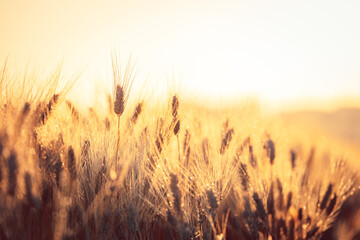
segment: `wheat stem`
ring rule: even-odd
[[[119,153],[120,137],[120,115],[118,115],[118,120],[117,135],[117,140],[116,155],[116,166],[118,166],[119,162],[119,155],[118,151]]]

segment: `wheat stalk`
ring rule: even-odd
[[[136,74],[135,65],[132,61],[132,57],[130,56],[123,72],[117,56],[113,53],[112,58],[113,77],[115,93],[114,104],[114,111],[117,116],[118,120],[117,129],[117,133],[116,156],[116,167],[119,163],[119,158],[120,136],[120,119],[125,109],[127,102]]]

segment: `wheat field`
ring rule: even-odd
[[[136,76],[130,61],[123,72],[113,56],[114,90],[102,96],[106,107],[93,107],[84,109],[68,99],[67,95],[75,81],[61,81],[61,69],[56,71],[42,84],[31,76],[25,79],[12,79],[4,66],[1,73],[0,138],[0,239],[233,239],[360,239],[360,212],[356,206],[359,199],[359,177],[357,169],[336,146],[318,143],[298,129],[287,128],[279,118],[262,112],[255,104],[247,103],[221,108],[213,108],[205,104],[198,104],[181,97],[181,92],[173,89],[159,101],[151,101],[146,96],[130,103],[129,99]],[[24,88],[17,88],[17,82]]]

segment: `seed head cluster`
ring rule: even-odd
[[[323,145],[299,134],[290,134],[288,129],[262,117],[248,105],[237,110],[206,108],[202,105],[188,102],[177,94],[170,95],[162,109],[140,98],[132,104],[127,102],[136,71],[131,61],[122,69],[117,58],[113,58],[114,82],[114,92],[103,96],[108,106],[84,108],[69,100],[64,89],[44,89],[45,94],[38,97],[17,96],[16,91],[0,90],[0,117],[0,239],[192,239],[196,240],[241,239],[357,239],[360,231],[359,182],[358,172],[351,162],[336,155],[336,145]]]

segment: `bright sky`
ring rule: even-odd
[[[86,65],[86,69],[81,78],[82,86],[93,87],[96,81],[111,80],[110,68],[111,64],[110,53],[116,48],[125,61],[131,52],[138,60],[141,70],[140,78],[150,77],[149,85],[163,85],[167,77],[175,74],[182,82],[182,90],[201,95],[232,96],[255,95],[268,100],[278,102],[309,98],[360,97],[360,1],[305,0],[299,1],[248,1],[240,0],[230,1],[190,0],[174,1],[168,0],[102,1],[78,0],[0,0],[0,55],[4,60],[7,55],[10,61],[19,66],[30,61],[32,65],[47,68],[63,60],[70,70],[79,70]]]

